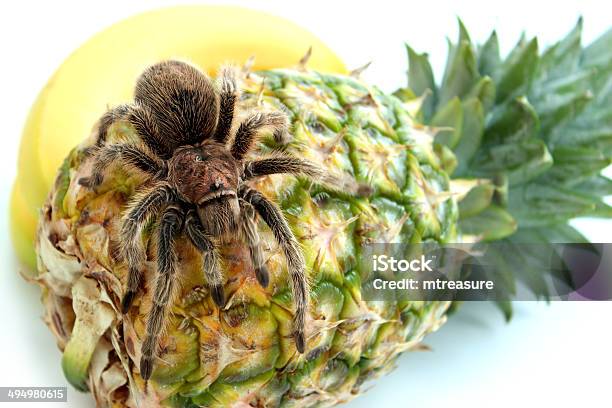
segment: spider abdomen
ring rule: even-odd
[[[145,106],[151,113],[161,137],[159,139],[169,152],[179,146],[197,143],[206,138],[211,138],[216,129],[219,113],[219,97],[210,79],[195,67],[180,61],[165,61],[154,65],[145,70],[137,82],[134,98],[136,102]]]

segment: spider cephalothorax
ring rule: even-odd
[[[308,177],[332,188],[355,193],[361,191],[355,182],[331,175],[310,162],[281,153],[246,161],[259,132],[267,127],[280,140],[286,140],[288,121],[283,112],[252,112],[237,126],[233,126],[234,112],[239,96],[235,70],[230,67],[222,67],[217,91],[206,75],[190,65],[175,61],[166,61],[148,68],[137,81],[134,104],[118,106],[105,114],[100,121],[97,144],[91,150],[95,158],[91,176],[80,180],[81,185],[95,189],[103,180],[105,171],[114,161],[148,180],[138,192],[123,216],[120,235],[121,254],[128,264],[127,288],[122,301],[122,311],[127,313],[141,284],[146,253],[140,232],[150,219],[156,219],[157,278],[154,287],[153,304],[146,323],[146,333],[141,352],[140,373],[145,381],[151,377],[156,347],[172,300],[178,268],[178,257],[174,248],[174,239],[184,233],[202,254],[204,272],[216,305],[224,306],[223,280],[215,247],[228,236],[239,233],[248,245],[258,281],[263,287],[267,286],[269,279],[254,218],[257,213],[270,227],[286,258],[294,299],[293,335],[298,352],[304,352],[305,344],[304,326],[308,300],[308,283],[304,259],[297,242],[279,208],[261,193],[249,187],[247,180],[269,174],[286,173]],[[133,125],[140,139],[137,143],[105,143],[106,133],[110,125],[116,120],[126,120]]]
[[[180,198],[186,202],[196,205],[200,216],[200,220],[208,233],[213,236],[222,238],[225,234],[235,232],[239,224],[238,220],[240,212],[238,198],[238,189],[240,178],[240,161],[235,159],[222,143],[211,140],[206,140],[199,146],[188,146],[177,149],[169,162],[168,179]],[[215,218],[209,215],[216,214]]]
[[[199,205],[227,195],[236,198],[236,194],[240,175],[239,162],[218,142],[207,140],[199,146],[191,146],[178,148],[169,162],[169,179],[184,200]]]

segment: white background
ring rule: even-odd
[[[487,304],[467,304],[439,331],[425,340],[434,351],[409,353],[400,358],[398,370],[380,380],[363,396],[350,403],[349,407],[370,407],[374,405],[394,407],[477,407],[552,406],[612,407],[610,384],[612,376],[612,302],[590,303],[524,303],[516,304],[515,319],[507,326],[496,309]],[[66,56],[94,33],[120,19],[140,11],[175,3],[170,1],[106,1],[97,2],[33,1],[0,2],[0,38],[2,61],[0,65],[0,111],[2,147],[0,153],[0,259],[3,274],[0,286],[0,386],[55,386],[66,385],[60,366],[60,355],[53,338],[40,319],[39,290],[20,279],[8,236],[8,196],[16,171],[16,157],[21,129],[31,103],[50,75]],[[544,46],[564,35],[582,14],[585,18],[584,38],[587,43],[612,26],[612,12],[605,2],[567,1],[447,2],[436,1],[402,2],[397,1],[341,2],[297,1],[234,1],[226,3],[247,5],[286,17],[308,28],[325,41],[353,68],[374,61],[364,78],[390,91],[405,83],[405,40],[418,50],[429,52],[439,79],[446,54],[445,36],[456,38],[456,15],[462,18],[475,40],[484,41],[492,28],[497,28],[503,52],[509,51],[523,29],[530,35],[538,34]],[[594,241],[610,242],[612,221],[590,220],[575,224]],[[69,385],[69,403],[49,406],[92,407],[90,395],[77,393]]]

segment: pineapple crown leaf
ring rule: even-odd
[[[609,190],[610,180],[599,173],[612,162],[612,55],[612,29],[586,48],[580,44],[583,22],[581,17],[567,36],[540,53],[537,38],[526,40],[524,34],[505,58],[500,57],[497,35],[494,30],[484,44],[475,47],[464,24],[459,20],[459,37],[456,43],[449,42],[449,55],[441,84],[437,86],[426,54],[419,54],[408,45],[408,90],[395,93],[401,98],[425,96],[419,113],[424,123],[443,128],[436,136],[436,142],[452,149],[458,161],[452,177],[471,178],[494,178],[502,176],[507,179],[510,199],[503,207],[516,221],[519,228],[558,224],[579,216],[610,216],[612,210],[602,199]],[[463,206],[462,219],[468,214],[474,217],[474,209]]]

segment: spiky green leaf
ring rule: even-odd
[[[452,148],[457,144],[461,137],[461,134],[463,122],[463,108],[461,102],[457,96],[451,100],[442,108],[437,111],[431,122],[432,126],[439,128],[435,138],[437,142],[446,146]]]
[[[501,63],[501,58],[500,56],[498,39],[496,31],[493,31],[487,41],[478,49],[478,68],[482,75],[493,76],[499,68]]]
[[[486,125],[485,136],[486,142],[491,145],[519,142],[535,137],[539,129],[539,119],[535,110],[530,104],[525,97],[520,97],[497,106],[492,112]]]
[[[495,205],[491,205],[484,210],[473,216],[461,219],[459,223],[462,231],[466,234],[477,236],[483,241],[496,241],[513,234],[516,230],[517,224],[511,214],[504,209]]]
[[[577,68],[581,53],[581,37],[583,22],[582,18],[580,18],[572,31],[563,39],[546,50],[542,55],[538,71],[538,76],[544,80],[564,76],[569,72],[571,72]]]
[[[480,145],[484,130],[484,110],[482,104],[478,98],[470,98],[462,103],[463,118],[462,125],[461,136],[454,149],[455,156],[457,160],[458,164],[453,174],[459,176],[466,173],[470,162]]]
[[[469,92],[479,79],[480,75],[477,68],[476,58],[472,46],[466,39],[455,46],[454,55],[453,59],[449,61],[439,93],[438,107],[443,107],[451,100],[456,97],[462,98]]]
[[[497,75],[497,102],[501,102],[513,96],[517,96],[526,92],[533,76],[539,60],[538,51],[538,43],[536,37],[526,44],[521,41],[516,47],[506,60]]]
[[[417,54],[410,46],[406,45],[409,63],[408,74],[408,83],[409,89],[411,89],[415,96],[421,96],[427,92],[432,92],[424,99],[422,107],[422,111],[425,121],[428,121],[431,117],[434,105],[437,99],[437,88],[427,54]]]

